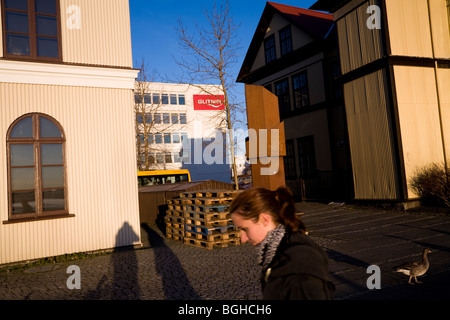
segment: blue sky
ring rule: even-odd
[[[170,76],[179,72],[179,67],[175,62],[173,58],[180,54],[175,30],[178,18],[182,19],[184,24],[188,27],[197,19],[200,23],[203,16],[202,11],[212,4],[212,0],[129,0],[132,38],[133,60],[135,64],[144,58],[150,70],[154,70],[161,74]],[[229,0],[232,10],[234,21],[241,25],[238,38],[241,49],[241,57],[234,71],[237,75],[266,3],[266,0]],[[317,0],[280,0],[275,2],[304,8],[308,8]],[[155,78],[154,82],[162,79]]]
[[[182,18],[183,24],[191,31],[195,20],[201,24],[203,16],[203,9],[212,5],[212,0],[130,0],[130,10],[132,41],[133,61],[137,69],[141,61],[144,57],[148,69],[160,75],[152,76],[152,81],[165,83],[166,79],[176,79],[176,74],[181,71],[174,59],[180,52],[176,32],[178,18]],[[233,69],[233,77],[237,78],[239,72],[246,53],[266,4],[266,0],[229,0],[235,24],[240,24],[238,39],[240,50],[240,59]],[[317,0],[284,0],[275,2],[305,8],[309,8]],[[235,103],[245,104],[245,86],[237,83],[234,91]],[[241,113],[240,118],[242,122],[233,128],[246,130],[246,115]],[[244,153],[245,148],[243,142],[245,137],[238,137],[242,143],[239,148],[238,154]]]

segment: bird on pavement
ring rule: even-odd
[[[415,284],[411,282],[412,278],[414,277],[416,283],[422,283],[417,280],[418,275],[419,276],[420,276],[424,275],[427,271],[429,267],[429,261],[426,255],[432,251],[428,248],[424,248],[423,253],[422,260],[418,261],[409,262],[399,266],[395,268],[394,269],[395,272],[400,272],[404,274],[409,276],[409,280],[408,283],[411,284]]]

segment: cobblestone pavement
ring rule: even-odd
[[[167,239],[155,228],[142,228],[143,248],[136,250],[120,250],[107,254],[74,261],[51,264],[26,269],[0,272],[0,300],[137,300],[261,300],[258,269],[254,248],[247,244],[209,250],[187,245],[175,240]],[[418,213],[412,214],[388,210],[372,209],[346,205],[338,206],[307,202],[298,204],[299,209],[304,212],[303,219],[310,230],[310,236],[326,250],[330,258],[330,270],[336,289],[335,298],[344,300],[373,299],[450,299],[450,215]],[[421,285],[407,285],[407,276],[392,272],[392,267],[406,261],[420,258],[423,247],[429,247],[434,251],[429,255],[431,266]],[[366,283],[369,276],[367,269],[369,265],[378,265],[381,270],[381,290],[369,290]],[[69,290],[66,282],[70,275],[66,272],[70,265],[79,266],[81,273],[81,289]]]

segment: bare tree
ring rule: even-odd
[[[228,0],[222,0],[220,3],[214,2],[210,9],[204,9],[203,13],[206,19],[206,26],[203,27],[196,23],[194,32],[190,33],[185,26],[180,18],[178,22],[177,32],[180,45],[184,53],[181,58],[176,61],[182,69],[185,80],[182,81],[201,88],[205,92],[222,100],[225,107],[225,125],[228,135],[234,180],[236,189],[239,189],[235,154],[235,143],[233,133],[233,125],[240,105],[233,103],[233,90],[236,85],[235,81],[236,77],[232,72],[232,68],[238,61],[236,34],[239,26],[233,21]],[[209,83],[218,84],[222,92],[221,97],[216,92],[208,92],[207,86],[197,85],[203,83]]]

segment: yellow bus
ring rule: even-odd
[[[191,178],[190,175],[189,170],[185,169],[181,169],[179,170],[166,170],[144,171],[138,171],[138,186],[141,187],[145,186],[158,185],[170,183],[185,182],[191,182]]]

